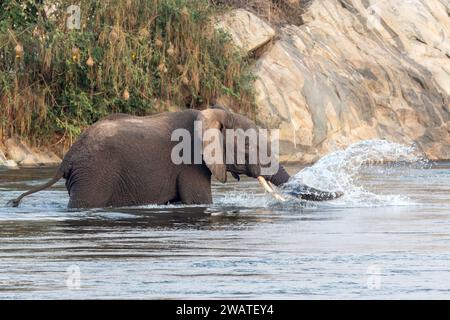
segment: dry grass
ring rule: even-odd
[[[309,5],[312,0],[211,0],[214,4],[226,7],[243,8],[253,12],[275,26],[280,26],[286,24],[292,24],[299,25],[303,24],[302,15],[305,8]]]
[[[216,9],[208,0],[136,0],[118,1],[114,0],[46,1],[60,4],[54,16],[45,17],[41,6],[32,11],[27,5],[36,1],[3,0],[0,6],[0,140],[15,135],[21,136],[36,144],[60,143],[68,147],[83,128],[111,112],[123,112],[141,115],[162,111],[163,106],[174,104],[190,108],[201,108],[222,95],[239,102],[239,108],[248,114],[253,107],[252,77],[249,66],[251,62],[234,47],[228,35],[216,31],[210,20]],[[71,4],[78,4],[81,8],[81,30],[67,30],[65,9]]]

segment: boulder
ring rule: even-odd
[[[40,165],[51,166],[60,164],[62,160],[53,152],[49,150],[44,148],[39,150],[34,150],[34,156]]]
[[[324,0],[312,2],[303,17],[305,24],[300,26],[286,25],[279,32],[279,37],[262,55],[255,65],[258,120],[263,126],[280,129],[280,148],[282,161],[313,162],[325,154],[345,147],[357,141],[378,138],[406,144],[416,143],[430,159],[450,159],[450,40],[450,19],[444,1],[437,0],[407,1],[375,1],[353,0],[344,1]]]
[[[4,154],[4,153],[1,149],[0,151],[0,168],[4,167],[5,168],[17,168],[17,164],[16,162],[12,160],[8,160]]]
[[[18,168],[18,164],[15,161],[11,160],[6,160],[6,162],[4,162],[4,163],[0,165],[0,167],[4,167],[10,169],[16,169]]]
[[[252,13],[243,9],[236,9],[227,13],[219,18],[216,26],[229,32],[235,44],[246,52],[252,51],[262,46],[271,40],[275,36],[275,32],[272,27]]]
[[[31,157],[32,153],[31,149],[24,143],[19,139],[17,137],[13,137],[6,140],[5,144],[6,150],[6,154],[7,158],[16,162],[17,163],[19,163],[28,158],[28,162],[30,157]]]
[[[10,165],[11,167],[13,162],[22,166],[32,167],[35,166],[47,166],[56,165],[60,163],[61,159],[54,153],[46,149],[39,150],[34,148],[31,148],[25,143],[16,137],[8,139],[5,143],[6,149],[6,154],[7,158],[11,160]]]

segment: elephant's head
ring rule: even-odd
[[[231,112],[220,106],[216,106],[200,112],[196,120],[202,125],[196,129],[198,137],[202,137],[203,155],[203,160],[215,178],[222,182],[226,182],[228,171],[239,181],[239,175],[246,175],[250,177],[257,178],[266,191],[273,194],[278,200],[284,200],[283,196],[276,192],[272,185],[281,186],[288,181],[290,177],[283,166],[279,165],[272,152],[269,140],[253,122],[244,116]],[[290,194],[301,199],[318,201],[331,200],[343,195],[339,192],[328,192],[319,190],[299,184],[298,190],[290,190]],[[214,154],[209,152],[211,143],[215,145]],[[217,132],[208,138],[207,131]]]
[[[198,131],[198,136],[202,137],[203,151],[203,159],[214,177],[221,182],[226,182],[227,178],[227,172],[229,172],[238,180],[240,175],[245,175],[261,180],[266,179],[277,186],[287,182],[290,177],[284,169],[271,154],[271,146],[267,138],[255,124],[254,122],[244,116],[231,112],[220,106],[216,106],[199,113],[197,120],[201,123],[201,133]],[[213,155],[207,151],[212,151],[211,145],[213,142],[216,147]],[[218,135],[213,137],[207,133],[215,130]],[[214,139],[220,139],[219,143]],[[260,155],[264,155],[263,159]]]

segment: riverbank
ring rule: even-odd
[[[25,142],[16,137],[5,140],[5,144],[0,144],[0,168],[3,167],[14,169],[21,167],[55,166],[61,162],[61,158],[47,147],[40,148],[32,147]]]

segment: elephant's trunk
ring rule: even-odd
[[[343,196],[343,192],[329,192],[320,190],[304,185],[299,185],[295,190],[291,190],[287,193],[291,196],[306,200],[317,201],[323,201],[332,200]],[[258,180],[262,186],[265,190],[273,195],[277,200],[285,201],[286,197],[279,193],[277,191],[272,185],[280,186],[285,183],[289,180],[290,176],[286,171],[283,166],[280,165],[277,173],[271,176],[259,176]]]
[[[265,178],[276,186],[279,186],[285,183],[289,180],[290,176],[282,165],[279,165],[279,169],[278,169],[277,173],[271,176],[266,176]]]
[[[286,199],[274,189],[273,185],[279,186],[283,184],[289,180],[290,176],[286,171],[283,166],[279,165],[279,168],[276,174],[269,176],[258,176],[258,180],[263,188],[268,192],[272,194],[275,198],[281,201],[285,201]]]

